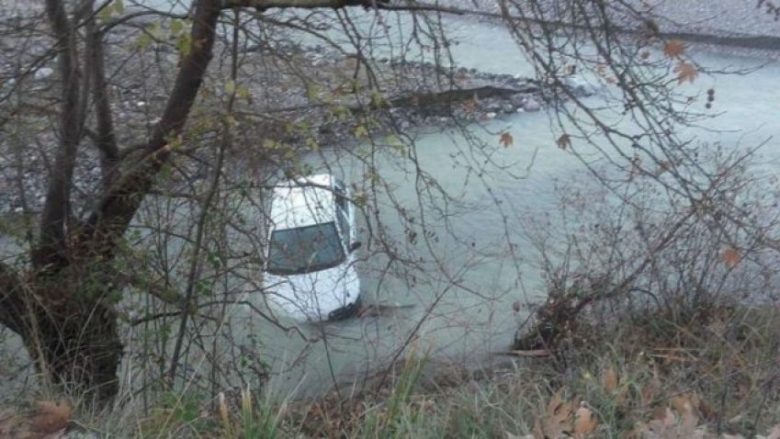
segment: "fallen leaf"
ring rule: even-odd
[[[675,411],[682,416],[689,413],[698,418],[699,399],[695,394],[685,393],[684,394],[678,395],[670,399],[670,404]]]
[[[684,438],[693,438],[696,431],[697,431],[698,417],[693,411],[687,411],[681,414],[681,423],[678,427],[678,432],[679,437]]]
[[[722,251],[721,258],[728,268],[733,268],[737,266],[741,260],[741,256],[739,251],[733,247],[728,247]]]
[[[575,438],[583,438],[594,431],[598,424],[591,410],[584,406],[577,409],[575,416],[574,425],[573,427]]]
[[[675,67],[674,71],[677,75],[678,83],[681,84],[687,81],[693,83],[698,75],[698,71],[694,65],[687,62],[682,61]]]
[[[659,392],[661,388],[661,384],[658,378],[655,377],[647,383],[641,390],[641,401],[643,406],[648,406],[653,403]]]
[[[618,377],[617,373],[611,365],[602,372],[601,381],[602,386],[606,392],[611,393],[617,389],[618,385]]]
[[[562,397],[562,391],[557,391],[548,404],[544,419],[542,423],[542,430],[545,436],[552,438],[559,438],[565,433],[569,433],[572,428],[572,415],[574,414],[573,403],[564,401]]]
[[[686,50],[686,46],[682,41],[678,40],[671,40],[665,43],[663,50],[664,55],[670,58],[680,58]]]
[[[499,143],[501,143],[505,148],[508,147],[513,144],[513,139],[512,135],[508,132],[503,132],[500,137]]]
[[[66,428],[70,421],[72,413],[72,408],[67,402],[63,401],[56,403],[52,401],[41,401],[37,403],[37,408],[34,415],[30,419],[31,426],[34,431],[45,434],[51,434],[58,433]]]
[[[545,439],[545,435],[540,418],[537,417],[534,421],[534,426],[532,432],[534,439]]]
[[[556,144],[560,149],[565,150],[570,147],[571,147],[571,139],[569,135],[564,133],[556,140]]]
[[[652,431],[657,433],[661,433],[665,431],[670,427],[675,426],[677,422],[677,418],[674,414],[671,409],[667,407],[664,407],[659,410],[661,411],[656,411],[654,415],[654,419],[647,423],[647,427]]]

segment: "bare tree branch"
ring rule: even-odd
[[[103,47],[103,33],[98,30],[94,18],[94,14],[91,13],[86,25],[88,50],[92,58],[89,62],[92,68],[90,74],[94,85],[95,116],[97,124],[97,133],[95,141],[97,148],[101,151],[100,161],[101,165],[103,188],[109,188],[114,180],[119,157],[119,152],[114,127],[113,117],[108,95],[108,85],[106,80]]]
[[[191,33],[192,49],[182,60],[173,88],[162,116],[145,148],[147,154],[104,195],[97,208],[88,220],[88,233],[100,242],[96,243],[100,252],[110,251],[110,243],[119,237],[126,229],[144,197],[151,189],[156,175],[167,160],[171,150],[169,143],[175,140],[181,133],[201,85],[212,54],[215,37],[215,28],[220,12],[219,2],[215,0],[197,1]]]
[[[59,146],[48,185],[46,200],[41,221],[41,231],[40,242],[33,259],[36,266],[41,267],[51,264],[61,263],[66,259],[65,251],[66,221],[68,216],[73,173],[81,129],[80,125],[81,119],[79,112],[80,102],[80,90],[79,69],[76,62],[77,50],[74,33],[63,2],[58,0],[46,0],[46,12],[54,31],[57,47],[59,72],[62,78],[62,96]]]
[[[220,7],[224,9],[240,7],[253,7],[262,10],[273,8],[300,8],[304,9],[325,8],[341,8],[351,6],[380,7],[384,7],[389,4],[389,0],[220,0]]]

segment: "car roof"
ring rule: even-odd
[[[273,190],[273,198],[271,208],[271,231],[275,230],[302,227],[334,221],[336,217],[334,195],[331,189],[334,177],[328,174],[316,174],[304,177],[299,177],[277,184]]]

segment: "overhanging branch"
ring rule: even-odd
[[[64,260],[66,223],[69,213],[69,203],[77,150],[81,132],[80,101],[81,80],[77,60],[77,50],[73,27],[68,17],[64,2],[56,0],[46,0],[46,11],[57,42],[58,67],[62,82],[62,101],[60,110],[59,143],[54,166],[49,179],[45,203],[42,214],[40,244],[34,255],[34,262],[39,267],[60,263]]]
[[[219,0],[220,6],[222,9],[241,7],[251,7],[262,10],[273,8],[301,8],[305,9],[326,8],[341,8],[351,6],[378,7],[385,7],[389,5],[389,0]]]
[[[188,55],[182,59],[176,77],[173,88],[161,117],[145,147],[145,155],[110,187],[102,197],[97,207],[88,220],[88,237],[97,241],[91,243],[98,248],[91,249],[105,254],[113,248],[112,242],[122,236],[145,196],[149,193],[157,175],[167,161],[170,154],[170,143],[181,134],[202,83],[211,58],[215,37],[215,29],[221,9],[219,0],[202,0],[197,2],[191,32],[192,47]]]
[[[456,15],[461,15],[469,13],[474,13],[479,14],[479,11],[474,11],[435,4],[415,3],[410,2],[397,4],[387,0],[221,0],[221,7],[224,9],[235,8],[254,8],[261,11],[273,8],[289,8],[312,9],[320,8],[333,9],[337,9],[349,7],[363,7],[367,9],[378,9],[391,11],[420,12],[428,11],[443,12]]]

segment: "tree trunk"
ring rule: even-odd
[[[123,346],[119,335],[116,314],[112,304],[106,300],[110,291],[105,291],[106,286],[90,285],[79,290],[63,287],[37,295],[35,305],[30,306],[27,323],[21,334],[39,372],[53,384],[70,394],[78,394],[100,404],[110,401],[118,393],[118,382],[117,373],[123,352]]]

